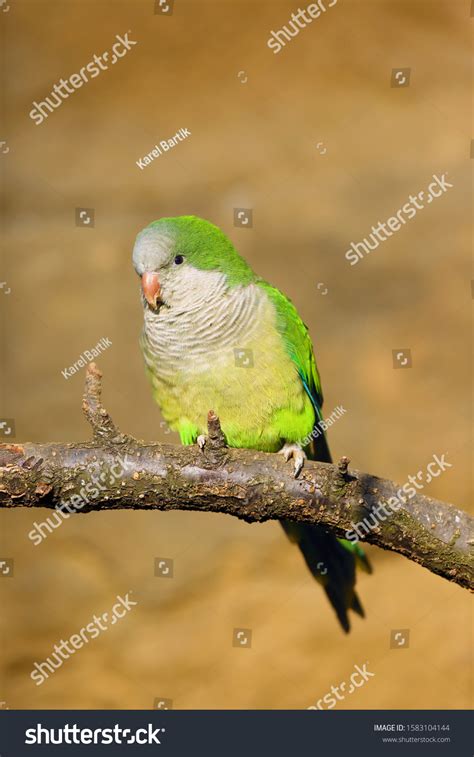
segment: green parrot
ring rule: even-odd
[[[138,233],[133,252],[133,265],[140,279],[144,318],[141,346],[156,401],[169,427],[179,433],[182,445],[205,444],[208,411],[212,409],[218,415],[228,446],[282,453],[287,461],[293,458],[295,477],[300,473],[305,457],[331,463],[331,457],[324,434],[311,434],[320,420],[323,398],[319,376],[308,331],[291,301],[277,289],[256,275],[222,231],[208,221],[192,216],[160,218]],[[297,543],[312,574],[322,585],[344,630],[349,632],[348,610],[365,615],[355,590],[356,561],[369,573],[371,568],[360,546],[338,538],[317,526],[280,521],[290,540]]]

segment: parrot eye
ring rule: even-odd
[[[177,255],[174,259],[174,263],[177,265],[179,265],[183,263],[184,261],[184,257],[181,255]]]

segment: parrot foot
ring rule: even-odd
[[[292,458],[294,461],[294,476],[296,479],[304,466],[304,462],[307,457],[300,445],[296,444],[292,444],[286,443],[283,447],[278,454],[282,454],[287,462]]]
[[[201,450],[203,450],[205,446],[207,441],[207,437],[204,435],[199,435],[196,440],[197,444]]]

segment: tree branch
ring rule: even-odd
[[[308,460],[298,479],[293,478],[292,469],[280,455],[227,448],[218,417],[211,411],[208,417],[208,439],[203,449],[162,444],[146,444],[119,432],[101,402],[101,374],[93,362],[87,370],[83,410],[93,430],[93,441],[78,444],[30,443],[0,445],[0,508],[39,507],[60,509],[66,519],[72,512],[93,512],[106,509],[196,510],[229,514],[249,522],[283,519],[321,525],[341,538],[366,520],[369,525],[364,541],[401,554],[431,571],[470,590],[474,590],[473,518],[455,507],[419,494],[402,502],[397,494],[401,490],[395,483],[348,468],[348,459],[343,457],[337,466]],[[380,505],[387,506],[382,517]]]

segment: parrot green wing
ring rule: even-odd
[[[311,339],[307,328],[292,302],[279,290],[263,280],[258,279],[256,283],[265,291],[275,308],[277,316],[277,328],[281,335],[287,352],[296,365],[305,389],[309,396],[314,407],[316,416],[318,420],[322,419],[321,411],[323,403],[323,396],[320,378],[315,359]]]

